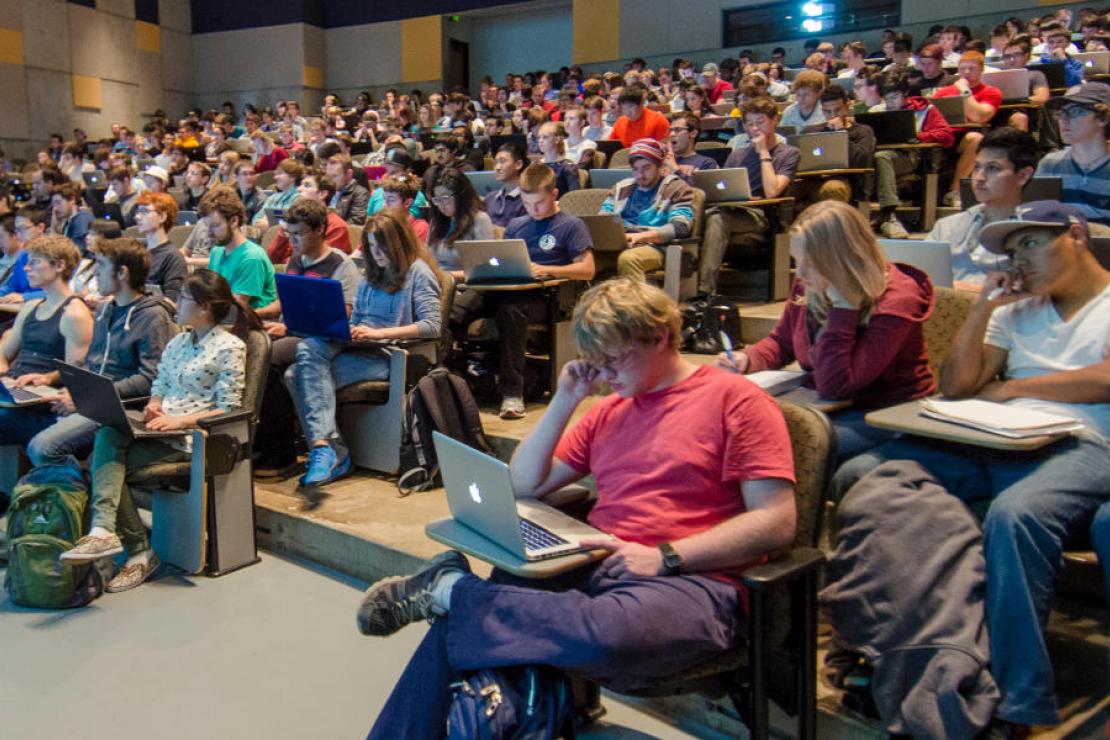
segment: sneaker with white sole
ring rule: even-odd
[[[300,479],[301,486],[320,486],[334,481],[350,472],[351,468],[350,456],[345,449],[339,449],[333,444],[310,448],[305,474]]]
[[[389,636],[415,621],[430,621],[440,614],[435,611],[433,592],[439,578],[449,572],[471,573],[469,563],[463,554],[453,549],[436,555],[427,565],[410,576],[394,576],[383,579],[374,584],[366,591],[357,613],[358,628],[362,634],[376,636]]]
[[[901,222],[895,217],[891,217],[890,219],[882,222],[879,228],[881,235],[887,238],[894,239],[908,239],[909,233]]]
[[[117,593],[133,589],[147,580],[158,568],[161,564],[157,556],[152,553],[149,557],[144,560],[125,563],[117,574],[109,582],[106,587],[106,592]]]
[[[521,419],[525,417],[526,413],[523,398],[517,397],[504,397],[501,403],[499,415],[501,419]]]
[[[958,192],[954,191],[947,191],[942,198],[942,205],[946,207],[950,207],[958,209],[962,208],[960,196]]]
[[[92,562],[99,559],[116,555],[125,551],[118,536],[114,533],[104,537],[87,535],[77,540],[74,547],[58,556],[60,561],[71,563],[83,563]]]

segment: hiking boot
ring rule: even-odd
[[[125,551],[118,536],[114,533],[104,537],[100,537],[89,535],[79,538],[74,547],[58,556],[60,561],[71,563],[81,563],[92,562],[99,559],[116,555]]]
[[[501,419],[521,419],[525,417],[526,413],[523,398],[517,397],[504,397],[501,403],[499,415]]]
[[[881,235],[887,238],[894,239],[907,239],[909,234],[905,227],[896,217],[892,216],[890,219],[882,222],[879,229]]]
[[[337,449],[336,445],[329,444],[310,448],[305,474],[300,479],[301,486],[320,486],[334,481],[350,472],[351,468],[351,461],[346,449]]]
[[[440,576],[452,571],[470,573],[470,567],[465,557],[459,551],[451,550],[439,554],[413,575],[388,577],[377,582],[367,590],[359,607],[357,617],[358,628],[362,634],[376,636],[388,636],[398,631],[403,627],[418,620],[432,621],[440,613],[435,610],[433,590]]]

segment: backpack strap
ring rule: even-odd
[[[468,442],[473,446],[486,453],[492,453],[493,449],[484,433],[478,407],[465,380],[457,375],[448,374],[448,378],[452,387],[452,393],[462,417],[464,427],[470,438]]]

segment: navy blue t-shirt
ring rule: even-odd
[[[513,220],[506,228],[503,239],[521,239],[526,242],[532,263],[542,265],[566,265],[571,263],[581,254],[593,246],[589,232],[583,220],[560,211],[548,219],[536,220],[526,215]]]

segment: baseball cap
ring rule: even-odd
[[[163,182],[163,184],[168,184],[170,178],[168,172],[161,166],[154,165],[147,168],[141,172],[141,175],[148,175],[157,179]]]
[[[1087,107],[1099,104],[1110,105],[1110,85],[1099,82],[1088,82],[1082,84],[1073,92],[1062,97],[1049,99],[1048,105],[1052,108],[1058,108],[1073,104]]]
[[[412,159],[404,147],[391,147],[386,151],[384,161],[387,164],[391,164],[403,167],[407,169],[411,168],[413,163]]]
[[[636,158],[646,158],[658,164],[662,163],[664,156],[663,150],[659,142],[654,139],[644,138],[634,142],[630,148],[628,156],[629,163]]]
[[[705,64],[700,72],[704,75],[707,74],[719,74],[719,69],[717,64],[711,62]]]
[[[1055,201],[1045,200],[1026,203],[1017,207],[1013,218],[988,224],[981,230],[979,238],[982,245],[992,253],[1003,254],[1007,238],[1014,232],[1031,227],[1066,228],[1078,223],[1088,230],[1088,220],[1076,206]]]

